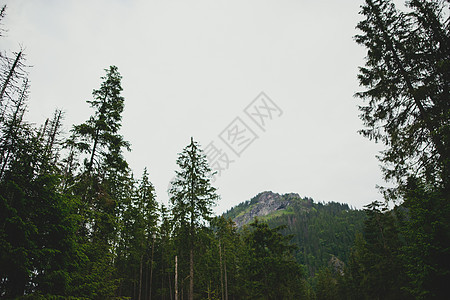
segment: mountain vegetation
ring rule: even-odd
[[[302,199],[298,194],[293,193],[281,195],[271,192],[263,192],[249,200],[238,205],[223,214],[225,218],[230,218],[241,228],[246,226],[255,219],[266,223],[272,228],[285,226],[280,232],[286,236],[291,236],[291,243],[297,245],[294,255],[298,263],[304,266],[308,274],[312,276],[321,269],[330,266],[332,261],[336,260],[342,263],[347,262],[350,256],[352,246],[357,235],[362,233],[366,214],[363,210],[350,209],[348,205],[333,202],[327,203],[316,203],[310,198],[306,197]]]
[[[316,203],[311,199],[292,194],[261,193],[218,217],[213,215],[211,208],[219,199],[211,180],[213,176],[201,146],[193,138],[179,154],[174,179],[169,190],[170,202],[168,207],[159,203],[147,169],[136,179],[123,154],[131,147],[120,131],[126,99],[122,95],[122,78],[116,66],[107,67],[100,85],[87,103],[92,109],[91,116],[82,123],[72,125],[69,134],[63,134],[64,113],[58,109],[40,126],[27,121],[27,105],[30,98],[30,84],[25,50],[20,48],[13,52],[0,50],[0,299],[341,299],[446,299],[450,293],[450,209],[449,155],[450,117],[449,101],[450,35],[449,2],[442,0],[408,0],[404,10],[398,9],[392,0],[365,0],[361,8],[362,20],[356,25],[360,32],[354,40],[367,49],[365,65],[360,67],[358,79],[363,90],[355,95],[361,99],[362,135],[386,146],[380,157],[385,178],[393,184],[383,190],[386,202],[374,201],[360,211],[338,203]],[[7,7],[0,8],[0,27],[6,19]],[[0,38],[6,30],[1,27]]]

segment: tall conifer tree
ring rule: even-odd
[[[194,299],[194,248],[198,231],[206,225],[206,222],[211,220],[212,216],[212,207],[219,197],[216,193],[216,189],[211,184],[212,173],[205,156],[198,143],[191,138],[191,142],[179,155],[177,162],[180,170],[176,171],[176,177],[171,183],[171,187],[169,191],[172,208],[172,213],[178,232],[186,235],[186,240],[189,250],[189,300]]]

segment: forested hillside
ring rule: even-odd
[[[241,228],[256,218],[267,223],[272,228],[287,226],[279,232],[291,237],[291,242],[298,247],[294,252],[297,261],[305,267],[311,277],[319,270],[331,266],[334,261],[348,262],[350,254],[356,235],[362,233],[366,214],[363,210],[350,209],[348,205],[333,202],[325,203],[315,203],[313,199],[307,197],[302,199],[299,195],[294,193],[281,195],[270,192],[263,192],[249,200],[240,204],[226,212],[224,217],[233,219]]]

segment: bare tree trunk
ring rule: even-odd
[[[146,266],[145,285],[145,299],[148,299],[148,292],[149,288],[148,283],[149,274],[147,273],[149,273],[148,262],[146,264],[147,268]]]
[[[28,88],[28,79],[25,83],[20,97],[16,105],[16,107],[12,117],[12,122],[9,126],[7,135],[9,135],[8,140],[11,140],[10,145],[6,145],[7,150],[6,157],[4,152],[0,154],[0,162],[2,165],[0,173],[0,179],[3,175],[9,160],[11,153],[14,149],[17,136],[19,132],[19,127],[21,126],[25,109],[23,108],[26,98],[26,92]],[[9,143],[6,140],[5,143]]]
[[[193,300],[194,298],[194,257],[193,248],[191,244],[190,255],[190,284],[189,288],[190,288],[189,296],[189,300]]]
[[[133,297],[135,300],[136,296],[136,280],[135,275],[134,275],[133,276]],[[135,274],[134,270],[133,273],[133,274]]]
[[[141,300],[142,283],[142,273],[143,257],[141,254],[140,263],[140,267],[139,284],[139,288],[138,299]]]
[[[168,298],[172,300],[173,298],[173,292],[172,288],[171,275],[169,271],[168,278],[169,294],[170,298]]]
[[[226,260],[225,249],[225,245],[223,250],[224,258],[224,262],[223,260],[224,265],[224,269],[225,283],[225,300],[228,300],[228,288],[227,277]]]
[[[165,267],[164,258],[162,254],[161,261],[161,297],[163,300],[165,299],[164,288],[164,273]],[[161,248],[164,249],[164,247]]]
[[[219,238],[219,252],[220,270],[220,274],[221,290],[222,300],[224,299],[224,287],[223,278],[223,274],[222,269],[223,271],[222,255],[221,242]]]
[[[56,142],[56,137],[61,127],[62,110],[56,110],[54,114],[53,120],[50,122],[50,126],[48,135],[45,149],[44,156],[48,154],[50,156],[49,159],[50,162],[56,162],[58,157],[58,154],[53,155],[53,150]],[[44,137],[45,135],[45,130],[44,132]],[[48,120],[49,119],[47,119],[46,124]]]
[[[178,263],[177,256],[175,256],[175,300],[178,300]]]
[[[17,55],[15,60],[3,84],[0,94],[0,103],[2,102],[4,95],[9,84],[13,77],[16,70],[16,68],[22,56],[22,51],[20,51]]]
[[[150,277],[150,284],[149,295],[149,299],[151,300],[152,296],[152,282],[153,266],[153,261],[154,249],[155,237],[153,237],[152,249],[151,260]]]

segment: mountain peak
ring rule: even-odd
[[[273,191],[264,191],[255,196],[251,201],[251,204],[258,203],[265,203],[278,200],[281,198],[280,194],[272,192]]]
[[[254,197],[249,201],[245,202],[243,206],[242,205],[243,210],[234,218],[234,221],[238,227],[240,227],[246,224],[251,222],[255,217],[264,217],[272,213],[277,211],[281,211],[285,210],[295,201],[301,200],[301,197],[297,193],[292,193],[281,195],[277,193],[270,191],[266,191],[260,193]]]

